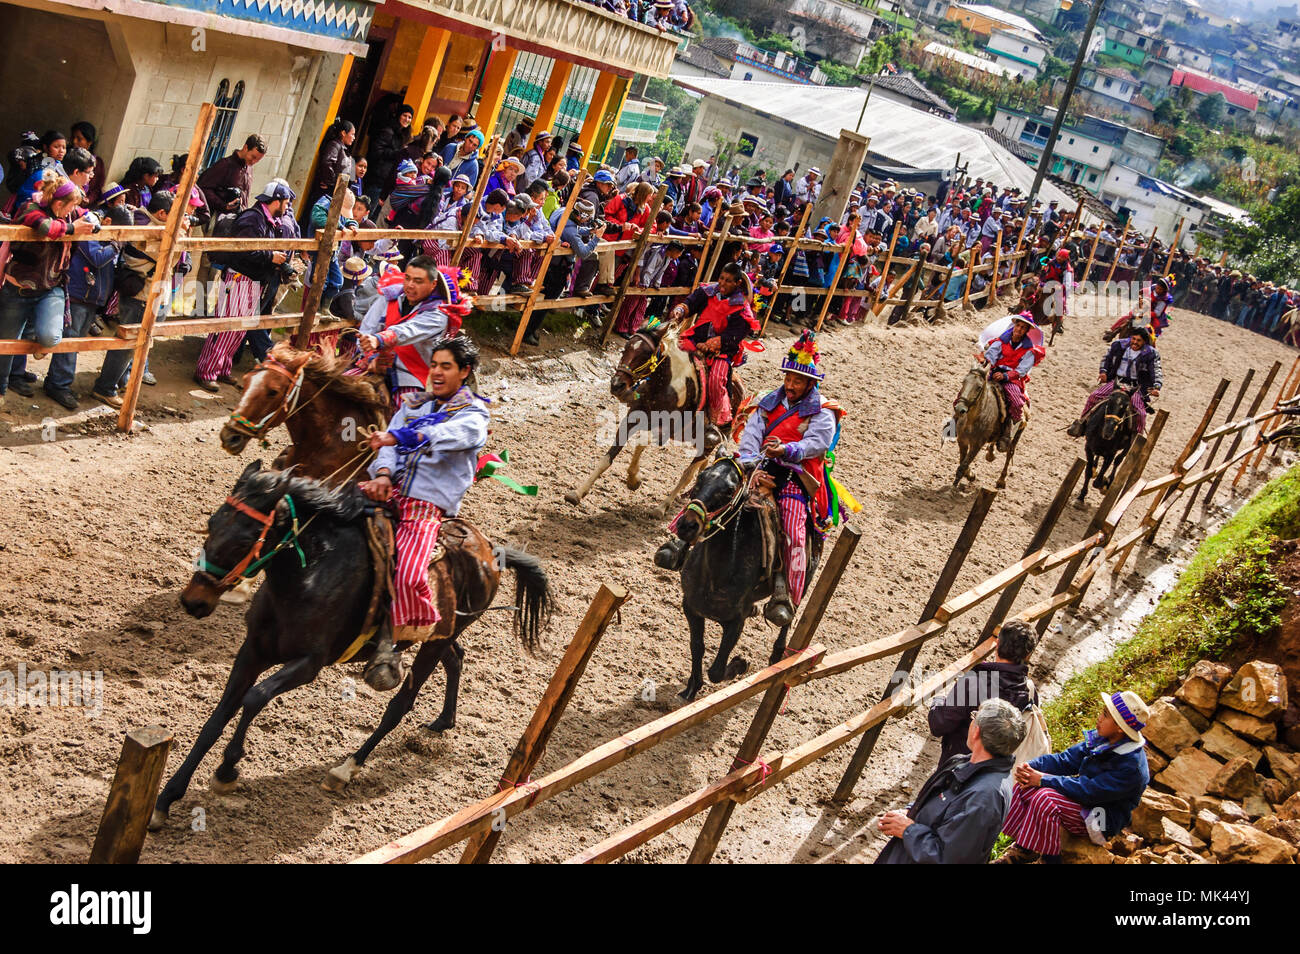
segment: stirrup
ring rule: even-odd
[[[773,593],[764,610],[764,618],[775,625],[782,627],[790,625],[793,620],[794,610],[790,597],[784,569],[778,569],[774,577],[773,584]]]
[[[392,633],[386,632],[378,638],[375,650],[363,672],[363,679],[369,686],[377,691],[385,692],[395,689],[402,681],[405,675],[401,654],[395,651]]]

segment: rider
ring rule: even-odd
[[[478,455],[487,442],[489,414],[484,402],[465,385],[480,357],[471,339],[459,334],[434,341],[428,358],[427,391],[409,394],[385,431],[370,435],[370,448],[379,452],[368,469],[372,479],[357,485],[368,498],[381,502],[392,500],[398,519],[395,535],[396,556],[390,612],[392,635],[382,637],[364,674],[367,682],[377,689],[393,688],[402,679],[401,661],[392,644],[402,641],[422,642],[431,639],[440,620],[436,595],[430,587],[428,569],[443,518],[456,516],[474,478]]]
[[[1137,420],[1137,433],[1143,433],[1149,407],[1159,396],[1163,381],[1159,354],[1153,344],[1154,338],[1149,325],[1136,328],[1128,338],[1112,342],[1100,365],[1099,386],[1090,393],[1079,419],[1071,424],[1067,431],[1070,436],[1079,437],[1085,433],[1085,422],[1092,410],[1114,391],[1117,384],[1132,388],[1132,404]]]
[[[359,342],[364,353],[372,358],[377,369],[389,371],[389,383],[395,407],[406,394],[418,392],[428,377],[433,346],[441,338],[455,334],[471,308],[470,300],[461,293],[459,268],[439,269],[431,257],[415,256],[406,267],[402,283],[379,284],[380,297],[371,305],[361,323]]]
[[[670,320],[680,321],[687,316],[696,316],[695,320],[679,337],[680,349],[692,353],[703,385],[705,401],[711,423],[721,428],[730,423],[732,416],[728,387],[732,367],[742,364],[745,356],[741,344],[749,334],[758,332],[759,326],[750,304],[753,292],[749,278],[736,263],[724,265],[717,283],[701,285],[671,310]]]
[[[1154,335],[1158,338],[1171,321],[1167,311],[1174,301],[1172,279],[1168,277],[1158,277],[1151,283],[1150,298],[1150,320]]]
[[[1067,312],[1067,297],[1069,286],[1068,278],[1073,269],[1069,248],[1061,247],[1052,258],[1044,258],[1040,260],[1040,294],[1049,296],[1050,306],[1056,310],[1048,315],[1056,318],[1056,330],[1058,334],[1064,333],[1064,318]]]
[[[1011,327],[990,342],[981,359],[990,366],[989,380],[1001,384],[1007,403],[1007,414],[997,441],[997,450],[1004,453],[1008,451],[1013,438],[1020,428],[1024,409],[1029,404],[1025,388],[1031,370],[1044,355],[1043,347],[1035,345],[1029,332],[1035,327],[1031,313],[1027,311],[1013,317]]]
[[[829,524],[830,501],[825,478],[825,457],[835,444],[843,409],[823,397],[818,385],[825,378],[812,330],[805,330],[782,362],[783,385],[762,398],[747,421],[738,446],[741,464],[759,467],[753,486],[771,491],[777,501],[781,518],[784,573],[775,575],[773,596],[765,608],[764,617],[778,626],[788,625],[803,594],[807,570],[807,520],[811,513],[818,534]],[[687,545],[674,535],[655,555],[656,565],[675,570],[684,563]]]

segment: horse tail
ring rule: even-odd
[[[516,587],[514,603],[517,611],[514,615],[513,628],[525,649],[531,654],[541,645],[541,633],[548,625],[555,606],[555,597],[544,569],[538,558],[517,550],[506,548],[504,552],[504,566],[516,574]]]

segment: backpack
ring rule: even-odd
[[[1042,755],[1049,754],[1052,750],[1050,736],[1047,730],[1046,720],[1040,707],[1032,701],[1037,695],[1033,681],[1027,678],[1026,683],[1031,702],[1023,712],[1027,730],[1025,737],[1014,753],[1016,765],[1029,762]]]
[[[239,213],[233,213],[227,212],[215,216],[213,222],[210,233],[212,237],[233,237],[235,226]]]
[[[121,298],[134,298],[146,285],[152,274],[152,269],[144,271],[134,268],[127,261],[128,256],[125,249],[116,262],[114,272],[114,288]],[[155,264],[154,259],[130,246],[126,246],[132,252],[131,257],[144,260],[151,264]]]

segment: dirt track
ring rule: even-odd
[[[534,500],[487,480],[472,491],[465,512],[492,537],[542,556],[564,606],[538,658],[523,655],[497,617],[470,630],[458,728],[439,738],[422,729],[441,702],[442,678],[431,680],[411,717],[380,746],[344,796],[325,795],[319,781],[376,725],[385,700],[361,684],[353,667],[329,670],[314,684],[279,698],[253,723],[238,793],[217,797],[206,786],[219,752],[209,753],[166,830],[148,837],[143,861],[342,861],[490,793],[565,644],[602,578],[627,586],[634,595],[604,638],[540,767],[545,771],[676,706],[689,661],[675,578],[649,562],[663,532],[657,507],[684,462],[682,450],[647,450],[640,491],[626,489],[621,458],[578,509],[561,499],[594,462],[614,354],[557,346],[524,362],[490,362],[479,383],[495,402],[492,449],[509,448],[514,479],[543,486]],[[80,414],[51,441],[42,441],[41,420],[60,410],[42,396],[24,402],[14,394],[0,420],[0,505],[13,529],[0,544],[0,669],[103,670],[106,694],[100,719],[73,709],[0,708],[0,856],[12,861],[82,861],[88,854],[125,729],[157,722],[175,731],[174,769],[214,705],[243,632],[242,607],[223,605],[209,620],[191,620],[176,602],[203,524],[249,459],[226,456],[214,438],[236,395],[227,388],[216,401],[189,383],[199,339],[164,343],[152,363],[161,383],[144,394],[146,433],[130,439],[112,432],[112,418]],[[855,521],[865,537],[816,638],[833,650],[884,635],[913,623],[968,510],[971,491],[949,492],[957,451],[938,437],[984,316],[931,328],[837,329],[820,340],[829,375],[825,391],[849,408],[836,474],[867,508]],[[826,803],[849,755],[846,748],[737,811],[716,858],[723,861],[871,860],[880,844],[869,822],[929,774],[938,749],[917,713],[886,728],[855,801],[837,815]],[[560,860],[725,772],[755,705],[752,701],[539,807],[508,828],[496,860]],[[1100,320],[1078,321],[1052,350],[1030,384],[1035,418],[1021,444],[1012,474],[957,582],[958,591],[1016,559],[1079,447],[1062,432],[1096,379]],[[1164,474],[1194,427],[1220,376],[1239,382],[1246,369],[1294,359],[1292,349],[1201,315],[1179,312],[1161,343],[1169,421],[1148,471]],[[885,662],[797,689],[769,739],[768,753],[804,741],[875,701],[892,664]],[[936,666],[964,652],[984,618],[977,613],[922,653],[921,665]],[[653,841],[632,857],[649,861],[681,861],[699,820]],[[770,386],[790,336],[780,335],[742,373],[751,388]],[[753,620],[739,649],[753,663],[767,658],[773,632]],[[1077,624],[1069,617],[1034,657],[1043,678]],[[1052,543],[1077,540],[1092,510],[1071,506]],[[1118,594],[1120,582],[1104,574],[1088,597],[1090,607]],[[1027,582],[1020,606],[1049,592],[1053,577]],[[78,387],[86,392],[95,358],[83,356]],[[991,483],[997,472],[980,458],[976,476]],[[657,701],[641,701],[649,682]]]

